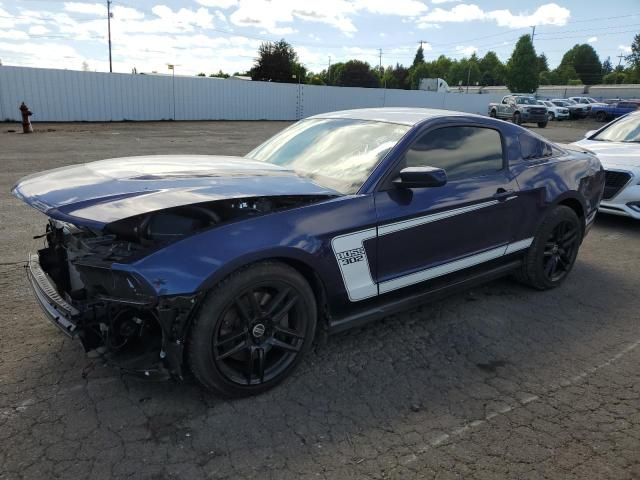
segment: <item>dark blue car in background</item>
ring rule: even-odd
[[[259,393],[285,379],[309,349],[317,331],[333,333],[490,279],[509,274],[540,290],[558,286],[572,269],[581,243],[595,217],[604,187],[604,175],[598,159],[588,151],[554,144],[517,125],[490,118],[447,111],[404,108],[382,108],[326,113],[295,123],[243,157],[189,156],[131,157],[67,167],[27,177],[14,186],[14,194],[49,217],[45,248],[31,255],[27,272],[36,297],[51,321],[69,335],[78,337],[88,351],[95,349],[127,370],[181,377],[188,368],[203,385],[223,394],[235,396]]]

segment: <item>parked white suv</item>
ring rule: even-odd
[[[606,104],[602,102],[600,102],[596,100],[591,97],[577,96],[573,96],[575,97],[569,97],[569,99],[574,101],[579,104],[584,105],[586,106],[588,111],[590,112],[592,106],[596,105],[599,106],[606,106]]]
[[[561,121],[559,120],[569,119],[570,115],[569,109],[564,107],[558,106],[548,100],[538,100],[538,104],[543,105],[547,107],[548,115],[550,121],[555,120]]]

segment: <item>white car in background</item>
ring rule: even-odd
[[[640,221],[640,111],[620,117],[598,130],[587,132],[584,139],[574,143],[593,152],[598,156],[605,170],[605,185],[603,197],[600,206],[600,212],[632,217]]]
[[[584,105],[587,106],[588,111],[590,111],[592,106],[606,106],[606,103],[602,102],[600,102],[597,100],[591,97],[579,96],[568,97],[570,98],[568,99],[572,100],[578,104]]]
[[[570,115],[569,109],[565,107],[558,106],[553,103],[549,100],[538,100],[538,104],[542,105],[547,107],[549,120],[558,120],[569,119]]]

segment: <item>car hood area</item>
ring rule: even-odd
[[[116,158],[50,170],[23,178],[12,189],[13,194],[31,206],[56,219],[94,228],[100,228],[109,223],[141,214],[176,207],[226,199],[292,195],[335,196],[340,193],[315,183],[310,179],[280,166],[241,157],[190,155],[160,155]]]
[[[615,142],[597,141],[585,139],[572,144],[588,149],[596,154],[605,168],[612,167],[633,168],[640,169],[640,144],[636,143],[622,142]]]

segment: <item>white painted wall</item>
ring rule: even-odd
[[[446,93],[419,91],[320,86],[244,81],[233,81],[204,77],[181,77],[100,73],[4,66],[0,66],[0,120],[20,121],[19,105],[23,100],[34,113],[32,121],[64,121],[181,120],[294,120],[325,112],[347,109],[385,106],[439,108],[483,114],[487,114],[487,103],[501,100],[501,95]]]

